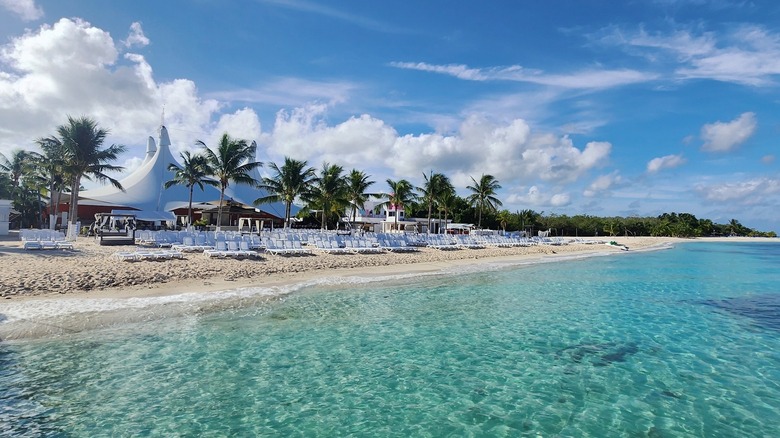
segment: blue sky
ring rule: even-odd
[[[192,1],[0,0],[0,152],[33,147],[32,139],[49,134],[70,115],[90,115],[111,132],[110,142],[129,146],[121,164],[132,170],[142,159],[148,135],[155,135],[164,108],[175,154],[193,147],[197,138],[211,144],[222,132],[259,142],[258,160],[279,162],[288,155],[319,168],[324,161],[367,171],[384,191],[387,177],[422,184],[422,174],[434,171],[448,174],[462,195],[471,180],[486,172],[499,178],[504,208],[562,214],[654,216],[664,212],[688,212],[723,223],[735,218],[751,228],[780,231],[780,174],[778,166],[780,53],[780,3],[688,0],[629,1],[483,2],[421,1]]]

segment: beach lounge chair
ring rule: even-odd
[[[42,249],[42,245],[39,241],[35,241],[29,240],[31,241],[25,241],[22,247],[26,250],[38,250]]]
[[[226,241],[222,240],[218,240],[214,248],[209,249],[205,249],[203,252],[205,256],[212,257],[225,257],[227,254],[227,250],[228,250]]]
[[[241,240],[239,243],[239,251],[243,254],[241,255],[252,257],[259,257],[259,252],[251,249],[248,241],[246,240]]]
[[[120,251],[112,254],[110,258],[120,261],[136,261],[140,260],[140,259],[135,251]]]

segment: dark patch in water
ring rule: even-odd
[[[760,327],[780,331],[780,294],[763,294],[740,297],[728,298],[720,300],[707,300],[700,302],[702,304],[737,315],[751,319],[754,324]]]
[[[661,393],[662,395],[673,398],[680,399],[681,397],[680,395],[668,390],[663,390]]]
[[[637,343],[632,342],[620,344],[611,343],[587,344],[580,344],[564,348],[556,352],[556,357],[567,357],[576,363],[580,363],[586,359],[595,366],[606,366],[616,362],[625,362],[628,356],[635,354],[639,351]]]

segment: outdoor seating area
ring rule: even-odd
[[[166,249],[160,249],[158,250],[141,248],[131,251],[119,251],[112,254],[111,258],[120,261],[133,261],[152,260],[159,261],[159,260],[180,259],[184,257],[181,251]]]
[[[530,238],[492,233],[461,234],[457,235],[414,233],[373,233],[345,234],[336,231],[316,230],[265,230],[262,235],[240,233],[235,231],[144,231],[137,232],[136,249],[116,252],[112,255],[112,259],[124,261],[158,260],[181,259],[188,253],[200,253],[210,258],[248,258],[260,260],[263,253],[282,256],[297,256],[312,255],[316,252],[327,254],[371,254],[413,252],[425,247],[440,250],[479,249],[491,247],[502,248],[541,245],[592,244],[593,240],[579,239],[567,239],[560,237],[536,237]],[[66,240],[64,233],[48,230],[20,230],[20,237],[26,249],[73,249],[72,243]]]
[[[35,229],[24,229],[19,231],[20,240],[23,242],[23,248],[26,250],[64,249],[73,250],[73,243],[67,240],[64,233],[60,231],[44,229],[43,230]]]

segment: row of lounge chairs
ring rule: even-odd
[[[40,230],[36,229],[22,229],[19,234],[25,250],[63,249],[73,249],[73,243],[67,240],[64,233],[60,231],[45,229]]]
[[[115,252],[111,257],[116,260],[121,261],[161,260],[164,260],[176,258],[183,258],[183,253],[177,250],[167,249],[152,250],[150,249],[138,249],[133,251],[123,251]]]
[[[260,255],[258,251],[250,249],[247,242],[243,240],[239,242],[235,241],[218,241],[215,247],[206,249],[203,250],[203,254],[209,257],[259,257]]]

